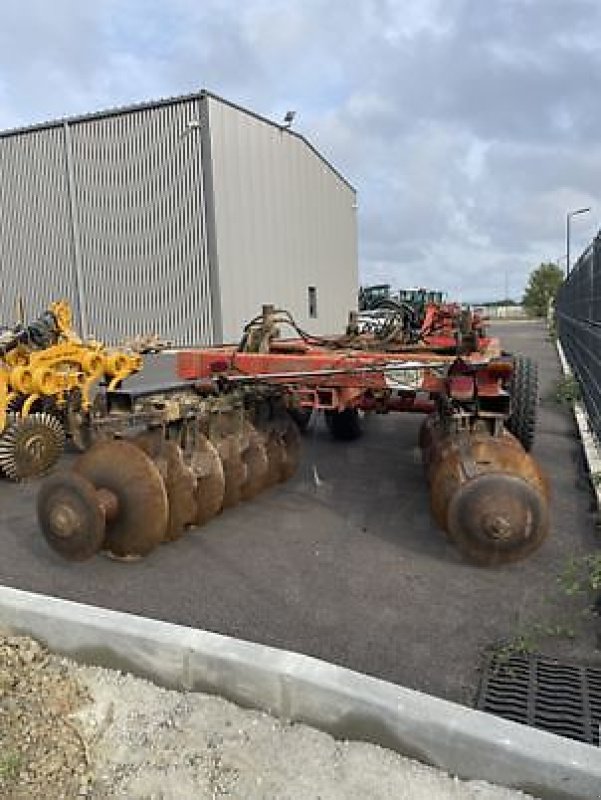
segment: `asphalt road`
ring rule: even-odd
[[[227,512],[203,528],[159,549],[139,563],[118,563],[101,556],[80,565],[63,561],[46,546],[34,519],[36,486],[0,483],[0,535],[2,539],[0,582],[12,586],[210,630],[309,654],[382,678],[460,702],[473,703],[478,681],[478,668],[483,650],[495,642],[569,619],[577,631],[574,641],[547,634],[537,644],[548,653],[600,662],[595,621],[580,622],[576,616],[583,602],[566,597],[555,581],[572,553],[583,553],[597,546],[590,492],[582,474],[581,455],[571,414],[547,399],[559,375],[558,358],[542,324],[527,322],[496,325],[505,349],[535,356],[541,368],[541,408],[535,454],[548,472],[552,486],[552,534],[539,551],[523,563],[487,570],[467,565],[432,522],[428,494],[415,445],[421,418],[404,415],[371,418],[364,438],[351,444],[331,441],[321,421],[306,435],[302,465],[295,479]]]

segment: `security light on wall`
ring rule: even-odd
[[[286,112],[284,119],[283,127],[288,128],[290,128],[293,121],[297,112],[291,110]]]
[[[201,124],[199,119],[192,118],[186,121],[184,128],[180,135],[180,139],[184,137],[191,133],[192,131],[200,129]]]

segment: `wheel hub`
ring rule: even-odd
[[[80,520],[78,515],[74,509],[69,505],[65,504],[61,504],[54,507],[49,514],[49,525],[55,535],[63,539],[69,538],[73,536],[79,531],[80,525]]]

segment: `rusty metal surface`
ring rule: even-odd
[[[223,465],[216,448],[202,433],[197,439],[194,449],[189,457],[190,466],[196,476],[196,511],[193,523],[198,526],[202,526],[220,512],[222,508],[225,494],[225,478]]]
[[[225,510],[236,505],[242,500],[242,489],[247,477],[247,468],[242,458],[242,454],[240,438],[235,434],[228,434],[213,441],[222,462],[225,482],[224,494],[222,506]]]
[[[103,548],[118,557],[145,556],[164,539],[169,517],[169,505],[164,482],[156,465],[140,448],[130,442],[116,440],[98,443],[78,458],[74,466],[75,473],[87,478],[95,487],[107,489],[118,497],[119,511],[113,520],[107,522]]]
[[[169,505],[168,521],[165,536],[165,541],[174,541],[183,535],[187,526],[193,524],[196,510],[196,480],[192,470],[184,463],[182,451],[176,442],[165,440],[162,429],[155,429],[141,434],[132,439],[132,443],[141,448],[152,460],[159,471],[164,483]]]
[[[193,471],[184,463],[182,451],[176,443],[167,441],[164,445],[164,454],[166,462],[166,474],[164,480],[169,506],[169,514],[167,528],[165,535],[165,541],[173,541],[181,537],[187,528],[193,524],[196,516],[196,481]]]
[[[547,481],[539,465],[508,431],[497,437],[482,432],[445,434],[431,420],[421,428],[420,439],[424,447],[424,460],[430,480],[432,513],[437,523],[468,558],[482,565],[492,566],[525,558],[541,544],[549,530]]]
[[[447,527],[450,539],[470,561],[483,566],[494,566],[524,559],[540,546],[549,533],[549,521],[548,506],[544,497],[522,478],[509,474],[491,472],[478,475],[462,486],[452,495],[447,512]]]
[[[269,461],[265,444],[264,437],[259,433],[255,427],[247,423],[248,427],[246,435],[248,442],[242,456],[247,471],[246,478],[241,490],[241,495],[243,500],[250,500],[267,488],[268,482]]]
[[[37,500],[37,515],[39,524],[43,534],[50,547],[66,559],[77,561],[87,560],[100,551],[104,540],[105,530],[105,516],[97,498],[94,486],[82,476],[72,472],[62,472],[55,474],[46,480],[40,490]]]

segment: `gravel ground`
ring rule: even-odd
[[[39,644],[25,637],[2,636],[0,642],[0,796],[6,800],[56,800],[63,798],[150,800],[214,800],[225,797],[247,800],[381,800],[516,800],[527,795],[476,781],[463,781],[374,745],[342,741],[303,725],[290,725],[263,713],[244,710],[220,698],[165,690],[131,676],[93,667],[82,667],[47,653]]]
[[[24,637],[0,636],[0,796],[5,800],[56,800],[86,796],[89,777],[86,744],[70,715],[89,698],[82,685],[73,675],[71,666],[51,656],[36,642]]]

